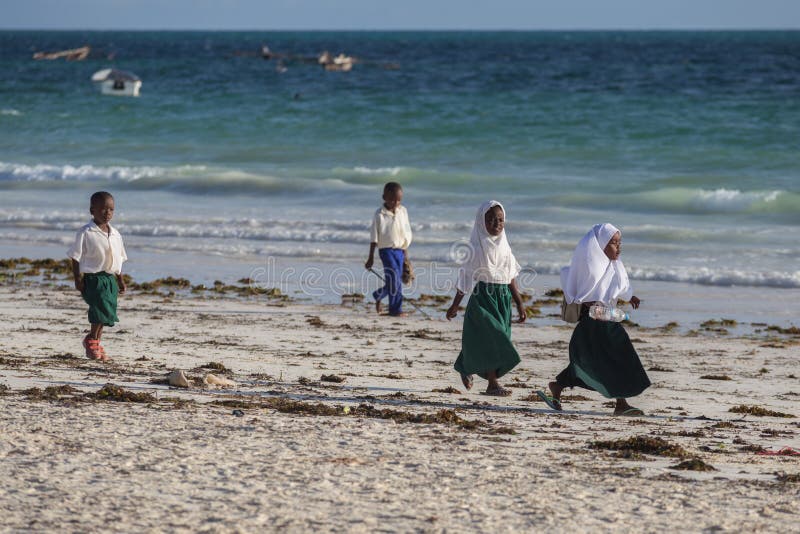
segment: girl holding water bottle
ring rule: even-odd
[[[566,304],[580,304],[580,315],[569,345],[570,364],[548,385],[552,396],[537,390],[537,395],[553,409],[561,410],[560,396],[564,388],[577,386],[597,391],[606,397],[616,399],[614,415],[643,416],[643,411],[628,404],[626,398],[638,395],[650,386],[650,381],[625,330],[613,313],[618,299],[629,299],[634,310],[639,307],[640,301],[632,292],[627,273],[621,259],[621,232],[609,223],[595,225],[579,242],[573,254],[570,265],[561,271],[561,280]]]

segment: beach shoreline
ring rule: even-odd
[[[516,530],[537,527],[639,531],[659,529],[788,531],[797,516],[797,457],[757,455],[759,449],[799,448],[797,417],[756,416],[729,411],[744,404],[796,416],[800,383],[795,372],[798,338],[792,335],[724,336],[711,331],[691,337],[657,328],[627,328],[654,385],[631,402],[648,415],[640,418],[614,417],[600,394],[576,389],[566,392],[564,413],[556,414],[531,397],[566,364],[571,326],[525,325],[511,331],[523,362],[500,382],[514,391],[509,399],[481,395],[483,380],[467,393],[452,367],[459,346],[461,321],[429,320],[417,312],[402,320],[375,316],[370,301],[324,304],[264,294],[171,292],[169,287],[132,291],[120,299],[120,324],[104,333],[104,343],[114,362],[105,365],[82,358],[80,340],[86,327],[85,307],[73,288],[46,281],[17,279],[0,284],[0,310],[4,333],[0,357],[0,406],[4,435],[0,442],[0,474],[7,483],[0,492],[8,528],[50,530],[64,525],[83,530],[173,529],[230,531],[285,527],[290,530]],[[593,448],[598,442],[639,437],[660,439],[685,451],[674,456]],[[217,372],[236,382],[235,388],[170,388],[163,380],[172,369],[182,369],[193,379]],[[108,383],[153,398],[142,402],[116,402],[97,393]],[[670,468],[696,457],[717,471],[684,471]]]

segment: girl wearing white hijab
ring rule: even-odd
[[[509,396],[511,391],[500,386],[498,379],[516,366],[521,360],[511,341],[511,303],[513,299],[519,313],[518,323],[525,322],[526,314],[515,280],[521,269],[511,250],[504,231],[505,211],[498,201],[486,201],[478,209],[470,240],[470,255],[460,270],[454,300],[446,315],[448,320],[454,318],[465,294],[471,293],[464,317],[462,336],[462,349],[454,365],[467,389],[472,387],[474,373],[488,380],[487,395]]]
[[[577,303],[581,305],[580,317],[571,339],[569,348],[570,364],[549,385],[552,397],[541,391],[536,392],[552,409],[561,410],[560,398],[563,388],[578,386],[599,392],[606,397],[616,399],[615,415],[644,415],[641,409],[630,407],[625,398],[639,395],[651,384],[626,332],[620,323],[596,320],[588,317],[588,309],[596,302],[615,306],[618,299],[630,300],[634,309],[639,307],[640,301],[632,292],[627,272],[619,257],[621,253],[621,232],[609,223],[595,225],[581,240],[574,251],[570,265],[561,271],[561,281],[565,299],[568,304]]]

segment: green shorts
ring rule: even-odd
[[[84,289],[82,293],[83,298],[89,306],[88,315],[89,322],[92,324],[102,324],[106,326],[112,326],[119,321],[117,314],[117,302],[118,288],[116,276],[105,272],[87,273],[83,274]]]

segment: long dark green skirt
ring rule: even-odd
[[[511,341],[511,324],[512,304],[511,293],[507,284],[494,284],[479,282],[470,297],[465,314],[462,335],[462,349],[454,365],[455,369],[460,373],[469,375],[476,374],[486,379],[488,371],[495,370],[499,378],[511,370],[520,363],[520,358]]]
[[[597,391],[607,398],[629,398],[640,394],[651,384],[626,331],[620,323],[594,320],[583,313],[573,333],[569,347],[570,364],[555,379],[561,387],[573,387],[577,386]]]
[[[86,303],[89,304],[88,319],[91,324],[102,324],[106,326],[112,326],[119,321],[117,314],[117,303],[118,287],[115,275],[103,272],[99,273],[87,273],[83,275],[84,287],[82,295]]]

